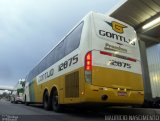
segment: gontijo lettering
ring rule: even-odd
[[[54,69],[53,68],[43,74],[39,76],[38,81],[39,82],[40,82],[52,76],[53,76],[54,72]]]
[[[135,41],[132,42],[130,39],[126,39],[126,37],[116,34],[103,30],[99,30],[99,35],[109,38],[114,39],[118,41],[120,41],[125,43],[130,44],[135,46]]]

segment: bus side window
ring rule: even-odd
[[[55,49],[53,50],[48,54],[47,59],[47,67],[49,67],[55,63],[56,61],[55,57],[56,59],[55,53]]]
[[[65,55],[67,55],[73,51],[74,50],[78,48],[80,42],[83,25],[83,22],[77,26],[66,38],[65,43],[66,46],[65,49],[66,47],[65,51]]]
[[[65,55],[64,56],[65,51],[65,47],[64,40],[61,42],[60,42],[56,48],[56,53],[55,57],[57,58],[57,62],[58,61],[64,57]]]

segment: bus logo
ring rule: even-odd
[[[126,28],[128,27],[124,25],[117,22],[113,21],[110,23],[106,21],[105,22],[110,25],[115,32],[120,33],[124,33],[124,28]]]

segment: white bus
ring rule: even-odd
[[[54,111],[59,111],[63,105],[72,104],[81,104],[94,103],[118,105],[129,105],[142,104],[144,100],[144,93],[142,76],[141,67],[140,55],[138,42],[135,31],[132,27],[127,24],[115,19],[105,15],[98,13],[90,12],[46,55],[35,68],[30,71],[26,78],[27,81],[25,87],[25,100],[26,104],[33,103],[43,103],[45,109],[48,109],[52,107]]]

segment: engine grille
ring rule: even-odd
[[[79,97],[79,73],[77,70],[76,72],[69,74],[65,76],[65,96],[66,98]]]

